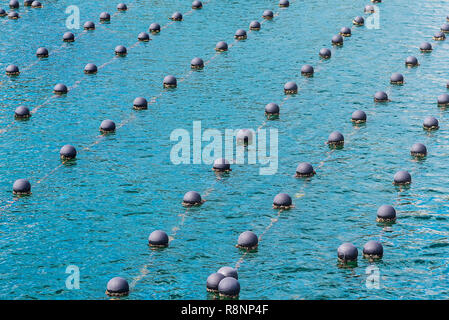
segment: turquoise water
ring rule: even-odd
[[[13,62],[21,68],[20,77],[0,76],[0,299],[103,299],[107,281],[114,276],[124,276],[133,287],[128,299],[211,299],[204,288],[207,276],[223,265],[239,266],[240,299],[440,299],[449,297],[448,256],[449,244],[448,179],[449,131],[447,112],[436,105],[437,96],[447,91],[449,43],[430,40],[449,14],[449,4],[442,0],[415,1],[385,0],[380,6],[380,28],[353,27],[353,36],[345,39],[344,47],[333,49],[332,59],[320,62],[318,50],[330,46],[330,38],[362,12],[367,0],[292,1],[289,8],[279,9],[275,0],[207,1],[201,11],[190,11],[191,1],[128,1],[129,11],[115,14],[117,1],[43,1],[44,9],[19,8],[22,17],[16,21],[0,18],[0,71]],[[231,174],[218,180],[209,164],[175,165],[170,162],[170,132],[179,128],[192,132],[193,121],[201,121],[203,129],[275,128],[279,129],[279,167],[276,175],[259,175],[259,165],[233,165]],[[343,242],[350,241],[360,249],[371,238],[382,241],[385,258],[375,264],[380,270],[380,289],[366,288],[368,262],[359,256],[358,266],[352,269],[337,268],[336,249]],[[62,42],[68,5],[78,5],[82,24],[89,19],[98,25],[95,31],[72,30],[78,39],[70,45]],[[233,33],[261,16],[266,8],[279,14],[243,41],[234,42]],[[239,234],[247,229],[263,236],[257,252],[244,255],[234,247]],[[155,229],[164,229],[172,238],[169,249],[150,251],[146,237]],[[397,224],[387,227],[375,223],[376,211],[381,204],[392,204],[398,212]],[[198,190],[208,201],[200,207],[187,210],[180,205],[185,191]],[[271,208],[272,198],[281,191],[292,195],[295,208],[280,213]],[[74,165],[61,164],[58,153],[62,145],[70,143],[80,152]],[[411,171],[413,182],[409,189],[397,189],[391,183],[395,172],[402,169]],[[20,178],[30,179],[33,195],[15,199],[11,183]],[[136,43],[137,35],[155,21],[166,27],[148,43]],[[293,178],[298,162],[309,161],[318,173],[311,180]],[[345,148],[331,152],[324,142],[334,129],[345,134]],[[80,268],[80,289],[67,290],[65,270],[71,264]],[[270,102],[282,103],[280,120],[265,122],[264,105]],[[410,157],[409,149],[415,141],[427,145],[429,156],[418,163]],[[99,136],[98,127],[103,119],[113,119],[120,127],[114,135]],[[13,114],[18,104],[36,110],[29,121],[14,121]],[[355,128],[349,120],[353,110],[362,109],[368,114],[368,124]],[[440,130],[430,133],[422,130],[422,120],[430,114],[440,119]],[[294,79],[298,84],[300,93],[284,101],[283,83]],[[154,101],[146,111],[132,111],[132,102],[138,95]],[[163,90],[161,81],[167,73],[177,76],[179,84],[176,90]],[[190,72],[189,61],[196,55],[209,62],[203,71]],[[59,82],[65,83],[71,92],[65,97],[52,98],[52,87]],[[372,98],[377,90],[389,92],[391,103],[375,104]],[[388,84],[392,72],[404,73],[406,83],[402,87]],[[317,70],[313,78],[301,78],[300,67],[307,62]],[[215,54],[214,45],[221,40],[234,44],[227,53]],[[404,58],[414,54],[422,64],[417,68],[405,69]],[[83,75],[83,67],[91,61],[101,68],[96,75]],[[433,42],[434,52],[422,55],[417,48],[422,41]],[[51,50],[49,59],[37,60],[35,50],[42,45]],[[128,47],[128,57],[114,58],[113,49],[120,44]],[[98,17],[103,10],[114,14],[110,24],[99,25]],[[168,18],[175,10],[185,14],[183,22],[170,23]],[[7,0],[0,5],[7,10]]]

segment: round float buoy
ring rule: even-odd
[[[117,10],[120,11],[126,11],[128,9],[126,4],[124,3],[119,3],[117,6]]]
[[[161,28],[159,24],[157,23],[152,23],[149,28],[149,32],[154,33],[152,34],[156,34],[160,32],[161,30]]]
[[[366,5],[364,9],[364,12],[367,13],[374,13],[375,11],[375,10],[374,6],[370,5]]]
[[[328,145],[333,147],[342,146],[344,145],[344,136],[338,131],[334,131],[329,135],[327,143]]]
[[[316,173],[313,168],[313,167],[310,163],[304,162],[300,162],[302,163],[299,163],[296,169],[296,173],[295,176],[299,178],[307,177],[311,177],[316,174]]]
[[[36,52],[36,56],[40,58],[46,58],[50,55],[49,54],[48,50],[44,47],[39,47],[41,48],[38,48]]]
[[[394,184],[399,185],[406,185],[411,184],[411,176],[409,172],[408,171],[400,170],[402,171],[398,171],[394,176]]]
[[[274,118],[278,116],[279,116],[280,110],[280,108],[278,104],[274,103],[268,103],[265,107],[265,114],[269,119]]]
[[[191,63],[191,68],[194,69],[203,69],[204,67],[204,62],[201,58],[197,57],[196,57],[192,59],[190,65]]]
[[[425,157],[427,154],[427,149],[425,145],[421,143],[417,143],[413,144],[410,151],[411,155],[411,156],[421,158],[421,157]]]
[[[20,74],[20,72],[18,66],[11,64],[12,65],[8,65],[5,71],[6,75],[11,76],[15,76]]]
[[[351,117],[351,121],[358,124],[361,123],[365,123],[367,119],[366,113],[364,111],[360,110],[357,110],[353,112]]]
[[[343,37],[339,34],[333,36],[331,41],[334,46],[342,46],[343,44]]]
[[[201,9],[202,7],[203,6],[201,1],[196,0],[192,2],[192,9]]]
[[[423,124],[423,128],[427,130],[436,130],[439,128],[439,124],[438,120],[435,117],[429,116],[425,118]]]
[[[6,11],[2,8],[0,8],[0,17],[4,17],[8,15],[7,14]]]
[[[261,24],[257,21],[252,21],[249,26],[249,29],[252,30],[257,31],[261,29]]]
[[[228,266],[223,266],[225,267],[221,267],[217,272],[225,276],[226,277],[231,277],[237,280],[238,280],[238,274],[237,270],[233,268]]]
[[[107,119],[108,120],[103,120],[100,125],[100,132],[105,133],[111,133],[115,132],[116,128],[116,123],[115,125],[114,121]]]
[[[24,5],[26,7],[30,7],[34,0],[24,0],[23,6]]]
[[[125,56],[127,55],[127,51],[126,47],[122,45],[118,45],[117,47],[116,45],[114,52],[115,50],[115,55],[120,56]]]
[[[27,119],[31,117],[31,115],[30,111],[27,107],[23,106],[20,106],[15,109],[14,116],[17,119]]]
[[[164,231],[160,230],[154,230],[150,235],[148,239],[149,246],[152,247],[168,247],[169,242],[169,238],[167,234]]]
[[[227,160],[223,158],[219,158],[215,160],[213,164],[213,168],[212,169],[217,172],[229,172],[233,170],[230,167],[230,162]]]
[[[213,273],[207,278],[206,287],[208,292],[218,293],[218,286],[220,281],[226,277],[222,274],[217,272],[218,273]]]
[[[226,42],[222,41],[221,41],[217,43],[215,47],[215,50],[219,52],[223,52],[228,50],[228,46]]]
[[[449,95],[447,94],[443,94],[438,97],[437,102],[439,106],[448,106],[449,104]]]
[[[273,208],[276,209],[289,209],[293,207],[292,200],[290,196],[288,194],[284,193],[278,193],[280,194],[276,195],[273,201]]]
[[[32,8],[41,8],[43,7],[41,3],[42,2],[37,1],[33,1],[31,5]]]
[[[148,42],[150,39],[149,35],[147,34],[149,33],[143,32],[142,32],[138,34],[138,40],[142,42]]]
[[[404,82],[404,78],[402,74],[398,73],[393,73],[390,78],[390,83],[393,84],[398,85],[402,85]]]
[[[389,100],[387,93],[383,91],[379,91],[375,93],[374,97],[374,101],[377,102],[388,102]]]
[[[119,277],[113,277],[107,284],[107,288],[105,293],[109,296],[117,297],[121,296],[125,296],[129,294],[129,287],[128,283],[125,278]]]
[[[170,20],[175,21],[182,21],[183,19],[183,17],[181,13],[179,12],[175,12],[175,14],[174,12],[170,18]]]
[[[331,50],[327,48],[321,48],[319,52],[319,56],[324,59],[328,59],[331,58]]]
[[[185,206],[189,207],[192,206],[198,206],[204,203],[204,200],[202,200],[201,196],[198,192],[194,191],[189,191],[184,195],[182,204]]]
[[[377,216],[376,221],[379,222],[394,222],[396,219],[396,210],[390,205],[383,205],[377,209]]]
[[[55,85],[53,89],[53,93],[59,95],[66,94],[68,93],[68,89],[67,86],[61,83],[59,83]]]
[[[100,18],[100,22],[109,22],[111,17],[110,18],[110,14],[107,12],[102,12],[100,15],[99,20]]]
[[[83,26],[84,30],[95,30],[95,23],[91,21],[86,21],[88,22],[85,22]]]
[[[337,250],[338,260],[343,263],[349,263],[357,261],[358,254],[358,250],[357,249],[353,244],[349,243],[343,243],[343,244],[339,246]]]
[[[133,108],[137,110],[144,110],[148,108],[148,104],[146,99],[142,97],[138,97],[134,99],[133,104]]]
[[[410,57],[407,57],[405,61],[405,65],[409,67],[414,67],[419,65],[417,58],[413,56],[408,56]]]
[[[314,69],[311,65],[305,64],[307,65],[303,65],[301,69],[301,75],[305,76],[306,77],[312,77],[314,74]]]
[[[251,130],[247,129],[241,129],[237,132],[236,137],[236,141],[238,145],[242,145],[247,146],[252,144],[253,142],[253,133]]]
[[[289,7],[290,4],[288,0],[280,0],[279,3],[279,7]]]
[[[235,39],[239,40],[243,40],[247,39],[247,35],[246,31],[242,29],[238,29],[235,34],[234,37]]]
[[[363,250],[363,256],[364,258],[373,259],[381,259],[383,256],[383,247],[381,243],[377,241],[371,240],[364,245]]]
[[[71,32],[68,32],[64,33],[63,37],[63,41],[66,42],[73,42],[75,41],[75,37],[73,33]]]
[[[29,181],[25,179],[19,179],[15,181],[13,185],[13,194],[18,195],[27,195],[31,194],[31,185]]]
[[[246,231],[242,233],[241,233],[238,238],[238,242],[236,246],[237,247],[241,249],[249,250],[253,250],[257,249],[258,245],[258,240],[259,242],[257,235],[251,231]]]
[[[445,33],[441,31],[440,31],[436,33],[435,33],[433,37],[433,40],[438,41],[442,41],[446,39]]]
[[[11,0],[9,3],[9,7],[12,9],[17,9],[21,6],[20,5],[18,0]]]
[[[274,16],[273,11],[269,10],[265,10],[263,13],[262,17],[265,19],[269,20],[273,19]]]
[[[20,18],[19,14],[17,12],[13,11],[12,11],[8,13],[8,18],[12,20],[16,20]]]
[[[68,145],[64,145],[60,150],[60,158],[63,160],[72,160],[76,158],[77,152],[74,146],[67,144]]]
[[[362,16],[358,16],[353,19],[353,24],[357,26],[363,26],[364,24],[364,18]]]
[[[298,87],[296,83],[292,81],[288,82],[284,85],[284,93],[287,94],[297,94],[298,91]]]
[[[93,74],[97,73],[98,70],[96,65],[92,63],[88,63],[85,67],[84,69],[84,73],[87,74]]]
[[[164,78],[163,83],[163,87],[168,88],[176,88],[177,86],[177,80],[174,76],[170,75],[168,75]]]
[[[449,33],[449,25],[448,23],[444,23],[441,27],[440,30],[445,33]]]
[[[232,277],[225,277],[225,278],[221,280],[218,286],[219,295],[223,297],[230,298],[237,298],[239,295],[240,290],[240,286],[239,281]]]
[[[339,34],[345,37],[350,37],[352,33],[350,28],[346,27],[342,27],[340,30]]]
[[[421,51],[422,52],[431,52],[433,48],[432,49],[432,45],[428,42],[425,42],[421,43],[421,44],[419,48]]]

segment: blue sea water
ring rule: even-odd
[[[366,0],[291,1],[290,8],[279,8],[274,0],[206,0],[202,10],[190,11],[191,0],[128,1],[129,11],[116,13],[116,1],[43,1],[44,9],[19,8],[20,20],[0,20],[0,299],[106,299],[104,292],[109,278],[124,276],[133,287],[128,299],[212,299],[205,289],[206,277],[223,265],[239,266],[240,299],[444,299],[449,297],[449,193],[449,130],[447,112],[436,104],[437,95],[447,92],[449,43],[430,40],[449,15],[449,2],[441,0],[414,1],[386,0],[379,4],[380,28],[352,27],[353,34],[341,48],[332,48],[332,59],[322,62],[317,54],[343,26],[351,27],[354,16],[362,15]],[[200,121],[203,129],[273,128],[279,131],[279,167],[276,175],[259,175],[259,165],[234,164],[230,174],[218,180],[209,164],[174,165],[170,160],[170,133],[177,128],[192,131],[193,121]],[[360,249],[370,239],[382,241],[385,258],[373,264],[380,270],[379,289],[366,286],[370,262],[359,256],[357,268],[337,268],[336,248],[343,242],[351,242]],[[240,233],[248,229],[262,236],[258,251],[244,255],[234,246]],[[274,20],[263,23],[261,31],[250,32],[246,41],[233,41],[236,29],[247,29],[251,20],[260,20],[265,8],[276,12]],[[80,7],[81,29],[73,30],[75,43],[62,43],[70,4]],[[147,236],[155,229],[165,230],[172,238],[169,249],[153,251],[148,248]],[[381,204],[392,204],[398,212],[397,224],[387,226],[376,224],[376,211]],[[207,201],[202,206],[187,210],[181,206],[183,194],[191,189],[202,193]],[[279,213],[271,207],[273,197],[282,191],[292,195],[295,208]],[[32,196],[17,198],[11,193],[14,180],[28,178],[32,184]],[[324,142],[333,130],[340,130],[346,137],[344,149],[331,152]],[[73,144],[80,153],[72,165],[61,164],[58,153],[63,144]],[[318,174],[309,180],[293,178],[298,162],[310,161]],[[414,179],[410,188],[400,189],[391,184],[397,170],[408,170]],[[80,269],[80,289],[66,288],[66,267],[75,264]],[[137,35],[155,21],[165,27],[147,43],[137,43]],[[266,121],[263,106],[270,102],[282,103],[280,120]],[[426,144],[429,154],[424,160],[415,161],[408,151],[415,141]],[[120,126],[114,135],[99,136],[98,127],[103,119],[112,119]],[[440,119],[440,130],[429,133],[422,130],[422,120],[430,114]],[[29,121],[14,121],[14,109],[21,104],[35,111]],[[349,121],[352,111],[362,109],[368,115],[368,124],[356,127]],[[154,100],[145,111],[132,111],[132,101],[139,96]],[[297,81],[300,93],[285,99],[282,87],[286,81]],[[162,80],[167,73],[178,77],[178,89],[163,90]],[[61,81],[71,89],[67,96],[53,98],[52,87]],[[190,60],[197,56],[208,62],[203,71],[190,72]],[[384,104],[373,103],[373,94],[381,89],[388,93],[392,102]],[[404,86],[389,85],[389,77],[394,71],[405,75]],[[301,65],[312,64],[317,71],[312,79],[300,76]],[[18,77],[7,77],[2,71],[12,62],[22,70]],[[233,44],[227,53],[216,54],[213,46],[220,40]],[[422,55],[417,48],[422,41],[432,41],[434,52]],[[82,74],[86,63],[94,63],[101,68],[95,76]],[[114,58],[114,47],[123,44],[130,50],[125,58]],[[50,58],[38,60],[34,51],[42,45],[50,50]],[[404,59],[415,54],[421,66],[407,70]],[[98,16],[103,10],[113,14],[110,24],[99,25]],[[171,23],[168,19],[175,10],[185,14],[183,22]],[[89,19],[98,25],[95,31],[83,32],[82,24]],[[7,1],[2,1],[0,7],[7,8]]]

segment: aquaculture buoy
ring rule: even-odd
[[[42,2],[37,1],[33,1],[31,5],[32,8],[41,8],[43,7],[41,3]]]
[[[310,163],[304,162],[300,162],[302,163],[299,163],[296,169],[296,173],[295,176],[299,178],[307,177],[311,177],[316,174],[316,173],[313,168],[313,167]]]
[[[409,172],[407,171],[401,170],[403,171],[398,171],[394,176],[394,184],[399,185],[406,185],[411,184],[411,176]]]
[[[261,29],[261,24],[257,21],[252,21],[249,26],[249,29],[252,30],[257,31]]]
[[[241,249],[252,250],[253,250],[257,249],[258,245],[258,238],[256,234],[254,232],[250,231],[246,231],[242,233],[241,233],[239,237],[238,238],[238,242],[236,246],[237,247]]]
[[[29,7],[33,4],[31,3],[35,0],[25,0],[23,4],[25,7]]]
[[[149,246],[154,247],[168,247],[169,241],[168,235],[163,231],[161,230],[154,230],[150,235],[148,239]]]
[[[284,85],[284,93],[287,94],[297,94],[298,91],[298,87],[296,83],[292,81],[288,82]]]
[[[129,286],[127,280],[121,277],[113,277],[107,284],[107,288],[105,293],[109,296],[118,297],[123,296],[127,296],[129,293]]]
[[[445,33],[449,33],[449,25],[448,23],[444,23],[441,27],[440,30]]]
[[[117,45],[119,46],[116,46],[114,51],[117,56],[125,56],[127,55],[127,51],[126,47],[122,45]]]
[[[414,67],[419,65],[417,58],[413,56],[408,56],[410,57],[407,57],[405,61],[405,65],[409,67]]]
[[[202,200],[201,196],[198,192],[194,191],[189,191],[184,195],[182,204],[185,206],[189,207],[192,206],[198,206],[204,203],[204,200]]]
[[[433,37],[433,40],[438,41],[442,41],[446,39],[445,33],[441,31],[440,31],[436,33],[435,33]]]
[[[305,76],[306,77],[312,77],[314,73],[314,69],[311,65],[305,64],[307,65],[303,65],[301,69],[301,75]]]
[[[383,247],[381,243],[377,241],[371,240],[364,245],[363,250],[363,256],[364,258],[373,259],[381,259],[383,256]]]
[[[108,120],[103,120],[100,125],[100,132],[105,133],[111,133],[115,132],[116,128],[116,123],[115,125],[114,121],[107,119]]]
[[[355,123],[365,123],[367,119],[366,113],[364,111],[360,110],[357,110],[353,112],[351,117],[351,121]]]
[[[15,181],[13,185],[13,194],[18,195],[27,195],[31,194],[31,185],[29,181],[25,179],[19,179]]]
[[[276,209],[289,209],[293,207],[292,201],[291,197],[288,194],[284,193],[280,193],[276,195],[273,201],[273,208]]]
[[[2,8],[0,8],[0,17],[5,17],[7,15],[6,11]]]
[[[31,117],[31,115],[30,111],[27,107],[23,106],[20,106],[15,109],[14,115],[16,119],[27,119]]]
[[[333,36],[331,41],[334,46],[342,46],[343,44],[343,37],[339,34]]]
[[[423,128],[427,130],[436,130],[439,128],[439,124],[438,120],[435,117],[429,116],[425,118],[423,124]]]
[[[230,166],[230,162],[227,160],[223,158],[219,158],[215,160],[213,164],[213,168],[212,169],[217,172],[228,172],[232,171],[231,167]]]
[[[375,10],[374,6],[370,5],[366,5],[364,9],[364,12],[367,13],[374,13],[375,11]]]
[[[48,50],[44,47],[39,47],[41,48],[38,48],[36,52],[36,56],[40,58],[46,58],[50,55],[49,54]]]
[[[371,0],[372,3],[380,3],[383,1],[381,0]]]
[[[106,22],[110,21],[110,17],[111,18],[109,13],[105,12],[103,12],[101,13],[99,18],[101,22]]]
[[[225,276],[226,277],[231,277],[237,280],[238,280],[238,274],[237,270],[233,268],[228,266],[223,266],[225,267],[221,267],[217,272]]]
[[[117,10],[120,11],[126,11],[128,9],[126,4],[124,3],[119,3],[117,6]]]
[[[393,73],[390,78],[390,83],[393,84],[400,85],[404,83],[404,78],[402,74],[398,73]]]
[[[439,96],[437,101],[438,105],[443,106],[448,106],[449,104],[449,95],[447,94],[443,94]]]
[[[383,205],[377,209],[377,216],[376,221],[379,222],[394,222],[396,219],[396,210],[390,205]]]
[[[164,78],[163,82],[163,86],[166,88],[176,88],[177,86],[177,80],[174,76],[170,75],[168,75]]]
[[[269,20],[273,19],[274,16],[273,11],[269,10],[265,10],[263,13],[262,17],[265,19]]]
[[[387,93],[383,91],[379,91],[375,93],[374,97],[374,101],[377,102],[388,102],[389,100]]]
[[[230,298],[237,298],[239,295],[240,290],[240,286],[239,281],[232,277],[226,277],[220,281],[218,287],[219,295],[223,297]]]
[[[279,3],[279,7],[289,7],[290,4],[288,0],[280,0]]]
[[[432,49],[432,45],[428,42],[424,42],[422,43],[421,43],[420,47],[419,47],[421,51],[422,52],[431,52],[433,48]]]
[[[218,286],[220,281],[226,277],[222,274],[217,272],[218,273],[213,273],[207,278],[206,287],[208,292],[218,293]]]
[[[144,42],[148,42],[150,39],[149,35],[147,34],[149,33],[143,32],[142,32],[138,34],[138,40]]]
[[[195,9],[201,9],[203,6],[202,2],[197,0],[196,0],[192,2],[192,8]]]
[[[337,250],[338,260],[343,263],[349,263],[357,261],[358,254],[358,250],[357,249],[353,244],[349,243],[343,243],[343,244],[339,246]]]
[[[12,65],[8,65],[5,71],[7,73],[5,74],[11,76],[14,75],[19,75],[20,73],[19,69],[16,65],[10,64]]]
[[[148,108],[148,104],[146,99],[142,97],[138,97],[134,99],[133,104],[133,108],[137,110],[144,110]]]
[[[328,59],[331,58],[331,50],[327,48],[321,48],[319,52],[319,56],[324,59]]]
[[[9,7],[12,9],[18,9],[20,5],[18,0],[11,0],[9,3]]]
[[[97,69],[98,70],[96,65],[92,63],[88,63],[85,67],[84,69],[84,73],[87,74],[93,74],[97,73]]]
[[[149,32],[153,33],[154,34],[159,33],[161,30],[161,28],[159,24],[157,23],[152,23],[149,28]]]
[[[68,89],[67,86],[61,83],[59,83],[55,85],[53,89],[53,93],[59,95],[66,94],[68,93]]]
[[[235,34],[234,37],[235,39],[239,40],[243,40],[247,39],[247,35],[246,31],[242,29],[238,29]]]
[[[177,21],[182,21],[183,19],[183,17],[181,13],[179,12],[175,12],[175,14],[174,12],[170,18],[170,20]]]
[[[84,30],[95,30],[95,23],[91,21],[86,21],[88,22],[85,22],[83,26]]]
[[[68,145],[64,145],[60,150],[60,158],[63,160],[71,160],[76,158],[77,152],[74,146],[70,145],[66,144]]]
[[[345,37],[350,37],[352,33],[350,28],[346,27],[342,27],[340,30],[339,34]]]
[[[412,157],[425,157],[427,154],[427,149],[425,145],[421,143],[416,143],[412,145],[410,152]]]
[[[17,12],[13,11],[12,11],[8,13],[8,18],[14,20],[16,20],[20,18],[19,14]]]
[[[247,129],[241,129],[237,132],[236,137],[236,141],[238,145],[243,145],[247,146],[252,144],[253,142],[253,133],[251,130]]]
[[[223,52],[228,50],[228,46],[226,42],[222,41],[221,41],[217,43],[215,47],[215,50],[219,52]]]
[[[194,69],[203,69],[204,67],[204,62],[201,58],[197,57],[196,57],[192,59],[190,65],[191,63],[191,68]]]
[[[330,146],[343,146],[344,144],[344,136],[338,131],[334,131],[329,135],[327,143]]]
[[[68,32],[64,33],[63,37],[63,41],[66,42],[73,42],[75,41],[75,37],[73,33],[71,32]]]
[[[265,115],[269,118],[273,118],[279,116],[280,110],[280,108],[278,104],[274,103],[268,103],[265,107]]]
[[[357,26],[363,26],[364,24],[364,18],[362,16],[358,16],[353,19],[353,24]]]

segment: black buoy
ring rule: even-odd
[[[342,243],[338,248],[337,253],[339,262],[343,263],[347,263],[356,262],[357,260],[358,255],[358,251],[356,247],[353,244],[349,243]]]
[[[203,6],[202,2],[197,0],[196,0],[192,2],[192,9],[201,9]]]
[[[6,11],[2,8],[0,8],[0,17],[5,17],[7,15]]]
[[[148,108],[148,104],[146,99],[142,97],[138,97],[134,99],[133,104],[133,108],[137,110],[146,110]]]
[[[213,164],[213,168],[212,169],[217,172],[228,172],[232,171],[231,167],[230,166],[230,162],[227,160],[223,158],[219,158],[215,160]]]
[[[278,104],[274,103],[268,103],[265,107],[265,115],[270,119],[278,117],[280,112],[280,108]]]
[[[445,33],[441,31],[440,31],[436,33],[435,33],[433,37],[433,40],[438,41],[442,41],[446,39]]]
[[[247,146],[252,144],[253,142],[253,133],[251,130],[247,129],[241,129],[237,132],[236,137],[236,141],[238,145],[242,145]]]
[[[109,296],[118,297],[123,296],[127,296],[129,293],[129,286],[127,280],[121,277],[113,277],[107,284],[107,288],[105,293]]]
[[[63,37],[63,41],[66,42],[73,42],[75,41],[75,37],[73,33],[71,32],[68,32],[64,33]]]
[[[41,2],[37,1],[33,1],[31,5],[32,8],[41,8],[43,7]]]
[[[153,33],[151,34],[156,34],[160,32],[161,30],[161,28],[159,24],[157,23],[152,23],[149,28],[149,32]]]
[[[383,247],[381,243],[377,241],[371,240],[364,245],[363,250],[363,256],[364,258],[373,259],[381,259],[383,256]]]
[[[226,277],[220,281],[218,287],[219,295],[223,297],[230,298],[237,298],[239,295],[240,290],[240,286],[239,281],[232,277]]]
[[[154,247],[168,247],[169,242],[169,238],[167,234],[164,231],[160,230],[154,230],[150,235],[148,239],[149,246]]]
[[[449,90],[449,81],[447,81],[446,84],[446,88],[448,88]]]
[[[440,30],[445,33],[449,33],[449,25],[448,23],[444,23],[441,27]]]
[[[396,210],[390,205],[383,205],[377,209],[377,216],[376,221],[379,222],[394,222],[396,219]]]
[[[18,0],[11,0],[9,3],[9,7],[12,9],[17,9],[21,6],[20,5]]]
[[[234,37],[235,39],[239,40],[243,40],[247,39],[247,35],[246,31],[242,29],[238,29],[235,34]]]
[[[192,206],[198,206],[204,203],[204,200],[202,200],[201,196],[198,192],[194,191],[189,191],[184,195],[182,204],[185,206],[189,207]]]
[[[296,83],[292,81],[288,82],[284,85],[284,93],[287,94],[297,94],[298,91],[298,87]]]
[[[168,88],[176,88],[177,86],[177,79],[172,75],[168,75],[164,78],[163,83],[163,87]]]
[[[44,47],[39,47],[41,48],[38,48],[36,52],[36,56],[40,58],[46,58],[50,55],[49,54],[48,50]]]
[[[224,52],[228,50],[228,46],[226,42],[222,41],[221,41],[217,43],[215,47],[215,50],[219,52]]]
[[[17,12],[13,11],[12,11],[8,13],[8,18],[14,20],[16,20],[20,18],[19,14]]]
[[[448,106],[449,104],[449,94],[443,94],[438,97],[437,102],[439,106]]]
[[[370,5],[366,5],[364,9],[365,14],[366,13],[369,13],[370,14],[375,12],[375,10],[374,6]]]
[[[421,43],[421,44],[419,48],[421,51],[422,52],[431,52],[433,48],[432,49],[432,45],[428,42],[425,42]]]
[[[291,197],[288,194],[284,193],[280,193],[276,195],[273,201],[273,208],[276,209],[289,209],[293,207],[292,201]]]
[[[142,42],[146,42],[150,41],[150,39],[149,34],[145,32],[142,32],[138,34],[138,40]]]
[[[399,185],[407,185],[412,183],[410,182],[412,182],[410,173],[407,171],[401,170],[403,171],[398,171],[394,176],[394,184]]]
[[[404,82],[404,78],[402,74],[398,73],[393,73],[390,78],[390,82],[391,84],[402,85]]]
[[[177,21],[182,21],[183,19],[183,17],[181,13],[179,12],[175,12],[175,14],[174,12],[170,18],[170,20]]]
[[[86,21],[88,22],[85,22],[83,26],[84,30],[95,30],[95,23],[91,21]]]
[[[439,124],[438,120],[434,117],[433,116],[429,116],[425,118],[423,124],[423,128],[427,130],[436,130],[439,128]]]
[[[191,63],[191,68],[194,69],[203,69],[204,67],[204,62],[201,58],[197,57],[196,57],[192,59],[190,65]]]
[[[112,120],[106,119],[107,120],[103,120],[100,125],[100,132],[105,133],[111,133],[115,132],[116,128],[116,124]]]
[[[342,27],[340,30],[339,34],[345,37],[350,37],[352,33],[350,28],[346,27]]]
[[[29,181],[25,179],[19,179],[15,181],[13,185],[13,194],[18,195],[27,195],[31,194],[31,185]]]
[[[388,102],[389,100],[387,93],[383,91],[379,91],[375,93],[374,97],[374,101],[377,102]]]
[[[414,67],[419,65],[417,58],[413,56],[408,56],[410,57],[407,57],[405,61],[405,65],[409,67]]]
[[[261,29],[261,24],[257,21],[252,21],[249,26],[249,29],[252,30],[257,31]]]
[[[427,149],[425,145],[421,143],[417,143],[413,144],[410,151],[411,155],[411,156],[421,158],[427,156]]]
[[[316,173],[313,168],[313,167],[310,163],[304,162],[300,162],[302,163],[299,163],[296,169],[296,173],[295,176],[299,178],[307,177],[311,177],[315,175]]]
[[[87,74],[93,74],[97,73],[98,70],[96,65],[92,63],[88,63],[85,67],[84,69],[84,73]]]
[[[321,48],[319,52],[319,56],[324,59],[328,59],[331,58],[332,54],[330,49],[326,48]]]
[[[53,93],[59,95],[66,94],[68,93],[68,89],[67,89],[66,85],[62,84],[63,83],[59,83],[55,85],[53,89]]]
[[[253,250],[257,249],[258,245],[258,240],[259,242],[257,235],[251,231],[246,231],[242,233],[241,233],[238,238],[238,242],[236,246],[238,248],[248,250]]]
[[[15,109],[14,116],[17,119],[27,119],[31,117],[31,115],[30,111],[27,107],[23,106],[20,106]]]
[[[218,293],[218,286],[221,280],[225,278],[226,277],[222,274],[217,272],[218,273],[213,273],[207,278],[206,287],[208,292]]]
[[[364,18],[362,16],[358,16],[353,19],[353,24],[357,26],[363,26],[365,21],[364,22]]]
[[[238,274],[237,270],[233,268],[228,266],[223,266],[225,267],[221,267],[217,272],[225,276],[226,277],[231,277],[237,280],[238,280]]]
[[[24,5],[26,7],[30,7],[34,0],[24,0],[23,6]]]
[[[115,55],[120,56],[125,56],[127,55],[127,51],[126,47],[122,45],[118,45],[117,47],[116,45],[114,52],[115,50]]]
[[[333,147],[342,146],[344,145],[344,136],[338,131],[334,131],[329,135],[327,143],[328,145]]]
[[[19,68],[15,65],[12,64],[7,66],[5,71],[6,75],[13,76],[19,75],[20,73]]]
[[[381,0],[371,0],[372,3],[380,3],[383,1]]]
[[[364,111],[360,110],[357,110],[353,112],[351,117],[351,121],[357,124],[360,123],[365,123],[367,119],[366,113]]]
[[[60,150],[60,158],[63,160],[72,160],[76,158],[77,152],[74,146],[70,145],[66,144],[68,145],[64,145]]]
[[[343,44],[343,37],[339,34],[333,36],[331,41],[334,46],[342,46]]]
[[[312,77],[314,74],[314,68],[310,65],[306,64],[301,67],[301,75],[305,76],[306,77]]]
[[[269,20],[273,19],[274,16],[273,11],[269,10],[265,10],[263,13],[262,17],[265,19]]]
[[[289,7],[290,4],[288,0],[280,0],[279,3],[279,7]]]
[[[117,10],[120,11],[126,11],[128,9],[126,4],[124,3],[119,3],[117,6]]]
[[[100,15],[99,20],[100,18],[100,22],[109,22],[111,17],[109,13],[107,12],[102,12]]]

